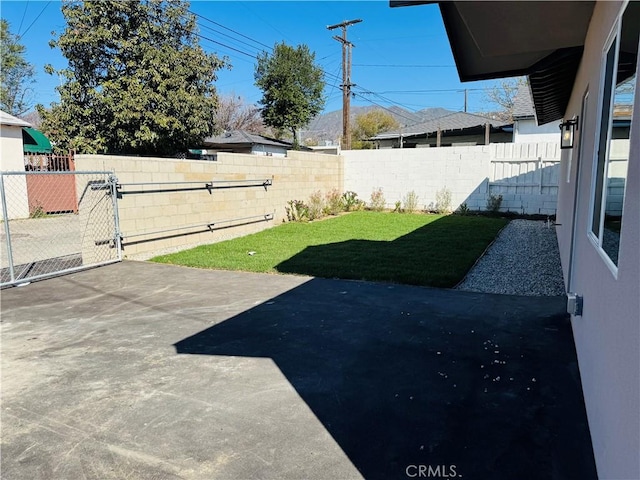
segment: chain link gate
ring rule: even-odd
[[[2,211],[2,226],[0,234],[0,242],[3,250],[0,256],[1,277],[0,287],[4,287],[120,261],[122,258],[117,206],[116,178],[111,172],[97,171],[65,171],[45,172],[36,171],[32,172],[0,172],[0,199]]]

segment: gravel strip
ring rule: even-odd
[[[500,233],[497,238],[456,289],[467,291],[530,296],[563,296],[565,291],[555,228],[547,226],[547,222],[517,219],[510,222]]]

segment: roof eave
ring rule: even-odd
[[[464,82],[528,75],[538,122],[542,124],[562,118],[566,109],[581,59],[586,35],[595,3],[591,1],[519,2],[510,1],[498,2],[459,2],[403,1],[390,1],[390,7],[398,7],[438,3],[460,79]],[[526,6],[535,20],[530,22],[526,15],[518,13]],[[572,29],[554,28],[571,20]],[[543,26],[554,35],[540,35]]]

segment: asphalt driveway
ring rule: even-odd
[[[562,297],[520,297],[350,281],[201,270],[147,263],[125,262],[2,291],[2,465],[2,479],[338,479],[357,478],[596,479],[574,347]]]

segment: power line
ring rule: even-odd
[[[380,94],[375,92],[369,91],[360,87],[357,88],[361,88],[363,94],[373,95],[380,99],[381,101],[385,102],[399,106],[408,110],[414,110],[406,105],[401,104],[383,96]]]
[[[367,101],[372,104],[377,106],[389,112],[394,115],[396,115],[411,121],[411,122],[415,122],[412,124],[416,124],[415,121],[417,119],[408,117],[407,116],[400,113],[394,111],[377,103],[372,100],[361,95],[357,93],[353,92],[352,94],[361,98]]]
[[[459,92],[463,92],[466,90],[470,92],[483,92],[486,90],[482,88],[467,88],[469,89],[461,88],[456,89],[435,89],[413,90],[389,90],[380,92],[378,93],[385,94],[419,94],[423,93],[428,94],[433,94]]]
[[[359,85],[351,85],[361,91],[359,92],[350,91],[350,96],[357,97],[367,102],[415,124],[416,120],[393,110],[378,103],[364,95],[373,95],[383,102],[409,110],[414,110],[407,106],[383,96],[382,94],[395,93],[409,93],[460,92],[464,89],[429,90],[405,91],[391,91],[373,92]],[[257,55],[213,39],[202,34],[196,33],[198,37],[243,55],[252,59],[257,60]],[[211,20],[204,16],[191,11],[192,14],[205,21],[209,22],[236,34],[250,41],[263,46],[270,50],[274,50],[265,44],[254,39],[249,36]],[[322,72],[327,80],[327,84],[332,89],[337,88],[336,83],[341,79],[338,75],[330,72],[321,67]],[[224,36],[243,44],[250,48],[257,48],[233,37],[206,26],[199,24],[200,27]],[[484,89],[467,89],[471,91],[477,90],[481,91]],[[448,65],[443,65],[439,67],[452,67]],[[333,27],[338,27],[341,25],[337,25]],[[332,85],[328,84],[333,81]],[[421,67],[428,67],[425,65]]]
[[[241,37],[251,41],[270,50],[273,48],[263,43],[226,26],[221,24],[201,15],[190,10],[189,12],[199,18],[232,32]],[[251,47],[254,48],[256,47]]]
[[[255,49],[261,51],[261,50],[254,46],[248,43],[238,39],[232,36],[219,31],[210,27],[199,25],[202,28],[206,29],[207,31],[227,38],[234,42],[238,43],[250,48],[251,49]]]
[[[19,26],[17,31],[17,35],[18,39],[20,37],[20,33],[26,14],[29,4],[29,0],[27,0]]]
[[[257,58],[256,56],[228,45],[227,45],[223,43],[212,39],[201,34],[197,33],[193,33],[200,38],[219,45],[239,53],[250,57],[254,59],[258,59]]]
[[[264,46],[272,50],[272,48],[256,40],[251,37],[217,22],[215,22],[200,14],[190,11],[194,15],[203,20],[221,27],[257,44]],[[195,34],[198,36],[206,40],[230,49],[236,52],[254,59],[258,59],[256,55],[215,40],[201,34]],[[377,95],[381,100],[391,104],[394,104],[403,108],[409,108],[401,104],[390,99],[382,97],[378,94],[367,90],[362,87],[357,87],[369,94]],[[333,80],[332,88],[335,88],[336,82],[340,79],[338,75],[329,72],[321,67],[321,69],[324,75],[330,82],[332,78]],[[216,32],[250,47],[251,48],[256,48],[232,37],[209,27],[199,24],[200,27]],[[335,28],[340,28],[342,24],[329,26]]]
[[[456,65],[431,65],[409,64],[404,65],[400,64],[354,64],[354,66],[363,67],[372,67],[395,68],[456,68]]]
[[[20,35],[19,38],[23,38],[30,29],[40,17],[44,12],[47,7],[53,2],[50,0],[43,8],[41,11],[32,22],[26,29],[25,32]]]

